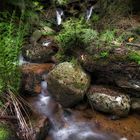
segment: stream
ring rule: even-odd
[[[83,119],[81,120],[77,113],[76,113],[71,109],[63,109],[61,105],[54,100],[53,99],[47,90],[47,82],[43,81],[41,82],[42,92],[37,96],[31,98],[34,100],[30,101],[33,103],[34,110],[36,110],[38,111],[40,115],[46,116],[48,117],[51,124],[51,128],[49,132],[49,136],[47,136],[46,140],[126,140],[128,139],[120,138],[118,135],[111,133],[112,134],[106,133],[98,129],[98,124],[88,121]]]

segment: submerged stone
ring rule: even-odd
[[[83,71],[81,67],[73,64],[69,62],[65,62],[58,65],[48,74],[47,79],[48,85],[48,89],[53,97],[65,107],[70,107],[78,103],[78,102],[82,100],[90,84],[90,77]]]
[[[130,100],[129,96],[114,90],[112,90],[112,89],[100,86],[92,86],[88,94],[87,95],[89,102],[93,108],[94,108],[99,111],[103,112],[108,113],[122,117],[120,116],[127,116],[129,112],[130,108]]]
[[[44,138],[48,135],[50,127],[50,123],[47,117],[43,116],[39,116],[37,117],[33,119],[32,118],[33,124],[33,128],[34,134],[33,135],[33,139],[37,140],[41,140],[46,139]]]
[[[50,64],[52,63],[48,64],[33,64],[23,65],[22,68],[22,75],[21,88],[24,94],[26,93],[29,94],[37,94],[41,93],[41,81],[43,80],[43,76],[47,74],[49,71],[50,70],[54,67],[54,64]]]

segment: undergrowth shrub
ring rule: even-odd
[[[86,46],[90,43],[96,38],[98,34],[97,31],[94,30],[90,28],[88,24],[87,25],[83,19],[78,20],[80,19],[70,19],[63,23],[63,28],[59,34],[58,34],[56,38],[59,43],[60,43],[60,47],[62,48],[64,52],[74,49],[76,47],[82,47]]]
[[[128,59],[135,62],[140,65],[140,52],[131,51],[128,56]]]
[[[117,22],[123,18],[121,17],[128,16],[130,11],[131,11],[131,0],[113,0],[115,1],[109,0],[98,0],[98,2],[97,2],[100,20],[97,22],[96,23],[97,28],[101,30],[104,29],[111,28],[109,27],[114,27],[116,23]]]
[[[23,14],[19,20],[16,16],[15,18],[15,14],[14,12],[11,16],[9,13],[1,13],[1,14],[3,18],[0,19],[0,59],[0,93],[2,93],[5,91],[11,90],[12,92],[17,93],[19,88],[20,81],[19,62],[18,60],[20,52],[21,52],[21,48],[24,42],[24,37],[27,33],[27,29],[28,25],[23,23],[22,21],[23,19]],[[10,17],[10,21],[8,20]]]
[[[1,124],[0,125],[0,140],[8,140],[11,132],[9,130],[7,127]]]

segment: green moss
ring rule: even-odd
[[[10,138],[10,133],[11,133],[7,127],[3,125],[0,125],[0,140],[8,140],[9,136]]]
[[[100,53],[100,57],[102,58],[106,58],[109,57],[109,52],[108,51],[104,51]]]
[[[66,5],[71,1],[69,0],[54,0],[54,4],[55,3],[58,5]]]
[[[130,52],[128,56],[128,59],[137,63],[140,64],[140,53],[136,52]]]
[[[78,89],[83,90],[85,89],[85,84],[83,83],[75,83],[77,82],[73,83],[73,86]]]
[[[99,21],[99,17],[100,18],[98,14],[94,14],[91,18],[92,23],[93,22],[95,22]]]

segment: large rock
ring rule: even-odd
[[[40,38],[44,35],[50,35],[55,33],[55,31],[49,27],[47,26],[45,26],[40,29],[41,30],[38,29],[33,32],[29,40],[31,44],[35,45]]]
[[[139,113],[140,115],[140,98],[132,98],[131,101],[131,110],[135,112],[135,113]]]
[[[37,94],[41,93],[41,81],[43,80],[43,76],[47,74],[54,66],[54,64],[29,64],[27,65],[23,65],[22,68],[22,80],[21,85],[22,83],[22,92],[24,93],[33,94]]]
[[[39,41],[34,43],[33,41],[32,44],[28,44],[24,46],[23,45],[22,53],[23,51],[23,55],[25,59],[26,60],[32,62],[37,62],[41,63],[40,62],[44,63],[47,62],[51,62],[53,61],[53,57],[56,53],[58,50],[58,46],[54,40],[54,38],[50,37],[42,36]]]
[[[81,67],[73,64],[69,62],[65,62],[58,65],[48,74],[47,79],[48,85],[48,89],[53,97],[65,107],[70,107],[76,104],[83,99],[84,95],[88,88],[90,83],[90,77],[83,71]]]
[[[124,116],[128,115],[130,108],[130,100],[129,96],[123,94],[117,91],[113,90],[112,89],[100,86],[92,86],[88,94],[87,95],[89,102],[91,105],[93,107],[98,110],[103,112],[112,114],[113,115],[120,116]]]

